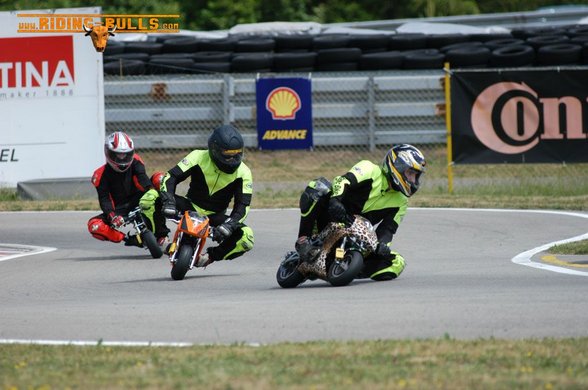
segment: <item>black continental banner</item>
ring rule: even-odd
[[[451,102],[452,150],[454,162],[460,164],[493,163],[588,162],[588,70],[567,70],[454,71],[451,77]]]

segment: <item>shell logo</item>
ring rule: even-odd
[[[285,87],[279,87],[270,92],[266,100],[266,108],[272,115],[272,119],[285,120],[295,119],[296,113],[301,107],[301,100],[298,94],[292,89]]]

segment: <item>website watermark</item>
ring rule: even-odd
[[[117,33],[178,33],[180,30],[179,15],[175,14],[72,14],[20,13],[16,15],[19,19],[17,33],[74,33],[88,31],[85,29],[91,29],[95,26],[103,26],[112,31],[116,30]]]
[[[121,15],[115,14],[47,14],[21,13],[16,15],[19,19],[17,33],[77,33],[82,32],[91,38],[95,50],[101,53],[105,51],[109,37],[119,33],[176,33],[180,31],[179,19],[180,15],[150,14]]]

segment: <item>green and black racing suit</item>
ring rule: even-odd
[[[222,241],[218,246],[209,248],[208,252],[212,259],[217,260],[233,259],[252,249],[254,242],[254,237],[252,229],[244,224],[252,200],[252,175],[250,169],[243,162],[234,173],[226,173],[220,170],[211,159],[208,150],[194,150],[167,172],[162,181],[160,191],[174,195],[176,209],[181,212],[188,210],[195,210],[209,217],[211,226],[215,227],[225,222],[229,218],[239,224],[229,237]],[[152,220],[155,209],[161,207],[159,192],[150,189],[142,198],[140,204],[146,216]],[[189,188],[185,198],[176,194],[176,186],[190,177]],[[225,214],[232,200],[234,201],[230,215]]]
[[[360,215],[366,218],[375,226],[379,242],[387,244],[390,248],[392,239],[407,210],[408,198],[403,194],[390,188],[387,178],[380,166],[366,160],[362,160],[355,165],[345,174],[334,178],[330,191],[325,191],[325,185],[331,184],[323,178],[311,181],[301,197],[300,203],[301,213],[299,236],[309,236],[323,229],[331,220],[328,211],[329,198],[335,198],[341,202],[349,215]],[[399,253],[390,250],[390,256],[379,256],[371,253],[365,260],[365,265],[362,275],[377,280],[388,280],[396,278],[405,269],[405,260]]]

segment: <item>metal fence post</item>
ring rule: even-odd
[[[222,90],[223,96],[222,95],[223,109],[223,124],[227,125],[231,123],[234,119],[234,108],[231,102],[231,97],[234,96],[234,79],[230,75],[226,74],[223,76],[224,82]]]
[[[374,152],[375,148],[375,117],[376,113],[375,104],[375,85],[373,76],[369,76],[367,84],[368,104],[367,115],[368,113],[368,130],[369,150]]]

